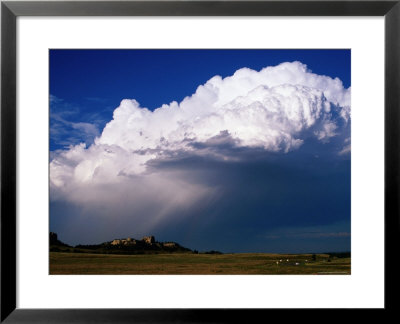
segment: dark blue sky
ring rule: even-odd
[[[307,139],[299,149],[285,154],[266,153],[250,149],[239,149],[225,144],[217,149],[229,156],[238,156],[241,162],[227,163],[197,156],[185,157],[171,161],[157,161],[151,166],[159,171],[172,174],[177,170],[185,174],[185,178],[188,182],[206,187],[219,187],[219,194],[212,199],[198,201],[190,208],[176,210],[177,219],[161,221],[152,233],[143,232],[126,214],[116,221],[108,219],[97,207],[92,209],[64,199],[52,200],[50,204],[50,230],[57,232],[61,240],[71,244],[98,243],[120,237],[136,237],[151,234],[161,241],[176,241],[193,249],[202,250],[212,249],[227,252],[321,252],[350,250],[350,155],[337,155],[350,132],[350,125],[343,134],[338,134],[328,143]],[[247,67],[258,71],[267,66],[273,66],[284,62],[301,61],[314,73],[340,79],[347,89],[351,84],[351,59],[350,50],[50,50],[50,142],[51,160],[61,150],[67,150],[69,146],[84,142],[89,146],[112,118],[114,109],[118,107],[122,99],[136,99],[142,106],[152,110],[173,101],[179,102],[184,98],[193,94],[197,87],[216,75],[224,77],[232,75],[238,69]]]

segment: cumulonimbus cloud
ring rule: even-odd
[[[302,142],[300,136],[302,131],[315,127],[315,133],[320,140],[335,135],[334,131],[337,126],[332,119],[333,114],[339,114],[347,123],[350,112],[350,90],[344,88],[340,80],[314,74],[308,71],[306,66],[298,62],[281,64],[275,67],[268,67],[258,72],[247,68],[239,69],[233,76],[222,79],[218,76],[213,77],[205,84],[198,87],[195,94],[184,99],[181,103],[173,102],[168,105],[164,105],[153,112],[140,106],[135,100],[123,100],[120,106],[114,112],[113,120],[107,124],[101,136],[96,140],[96,144],[116,145],[131,151],[155,149],[160,150],[187,150],[189,142],[204,142],[227,131],[238,146],[253,147],[262,147],[267,150],[276,151],[297,148]]]
[[[63,150],[53,152],[50,164],[50,201],[65,201],[82,207],[81,211],[107,218],[119,219],[121,224],[135,224],[134,229],[143,234],[150,233],[158,223],[168,222],[192,209],[194,205],[201,206],[212,203],[224,190],[203,180],[203,175],[193,170],[172,169],[159,167],[166,161],[176,161],[183,157],[207,157],[222,163],[237,159],[238,150],[270,152],[284,156],[287,152],[299,150],[305,142],[311,139],[324,145],[336,137],[343,137],[343,145],[339,148],[335,147],[338,156],[350,153],[350,88],[346,89],[340,80],[312,73],[299,61],[265,68],[260,71],[243,68],[226,78],[216,76],[197,88],[196,92],[180,102],[166,104],[153,111],[143,107],[134,99],[122,100],[120,106],[114,110],[113,118],[89,147],[82,143]],[[251,158],[249,154],[243,158]]]
[[[138,101],[125,99],[114,112],[113,118],[89,147],[82,143],[61,151],[53,152],[50,164],[50,194],[52,201],[61,200],[84,206],[95,206],[97,210],[106,210],[100,206],[112,206],[117,210],[123,205],[128,205],[123,213],[129,210],[129,217],[139,219],[152,206],[153,214],[146,222],[151,224],[171,214],[174,210],[188,208],[200,200],[213,199],[218,193],[218,187],[190,180],[182,170],[173,171],[157,168],[160,162],[181,157],[205,155],[224,162],[237,159],[234,149],[258,150],[283,154],[300,148],[310,138],[325,143],[345,130],[350,120],[350,89],[345,89],[341,80],[314,74],[298,61],[265,68],[258,72],[244,67],[229,77],[223,78],[216,76],[197,88],[196,92],[179,103],[173,102],[152,111],[140,106]],[[349,134],[341,134],[347,138],[336,154],[347,154],[350,150]]]
[[[242,68],[229,77],[223,78],[216,76],[197,88],[193,95],[184,99],[181,103],[173,102],[152,111],[139,105],[135,99],[124,99],[114,112],[113,119],[105,127],[102,133],[88,149],[83,143],[56,154],[50,164],[50,179],[52,187],[62,188],[70,183],[111,183],[120,181],[121,177],[142,174],[147,170],[146,164],[151,160],[164,158],[182,152],[196,153],[195,143],[208,143],[222,134],[229,136],[231,145],[238,147],[259,148],[269,151],[282,152],[298,149],[310,134],[321,141],[327,141],[339,133],[341,127],[350,121],[350,89],[344,88],[340,80],[312,73],[305,65],[299,62],[292,62],[256,71],[246,68]]]

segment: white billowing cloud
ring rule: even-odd
[[[217,143],[222,137],[230,139],[230,145],[237,147],[254,148],[283,153],[299,148],[310,134],[323,143],[340,133],[340,126],[350,121],[350,89],[345,89],[339,79],[313,74],[301,62],[293,62],[265,68],[259,71],[244,68],[237,71],[231,76],[223,79],[218,75],[197,88],[196,92],[179,103],[175,102],[164,105],[153,111],[140,106],[137,101],[125,99],[114,112],[113,119],[106,126],[101,134],[90,147],[81,144],[56,153],[50,164],[50,182],[52,199],[65,199],[80,203],[99,200],[108,201],[120,196],[126,199],[127,191],[135,202],[145,199],[138,192],[151,192],[159,201],[160,205],[167,206],[172,202],[183,207],[212,192],[206,187],[185,182],[179,174],[164,174],[160,171],[150,171],[148,167],[149,161],[171,157],[181,154],[199,154],[195,144],[204,144]],[[221,153],[220,158],[231,158]]]
[[[113,120],[107,124],[101,136],[96,139],[96,144],[117,145],[129,151],[146,150],[189,150],[189,142],[205,142],[211,138],[227,131],[235,141],[237,146],[250,147],[260,147],[272,151],[287,151],[301,146],[302,140],[299,136],[301,132],[315,126],[319,126],[315,131],[315,135],[322,140],[336,135],[336,125],[331,116],[333,108],[347,122],[350,115],[350,89],[345,89],[340,80],[318,75],[308,72],[306,66],[297,61],[263,69],[259,72],[245,68],[236,71],[234,75],[223,79],[216,75],[205,84],[198,87],[195,94],[184,99],[180,104],[173,102],[168,105],[164,105],[153,112],[140,106],[135,100],[123,100],[120,106],[114,112]]]

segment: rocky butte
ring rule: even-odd
[[[67,245],[59,240],[56,233],[50,232],[49,244],[50,246],[50,251],[55,252],[65,252],[88,253],[124,254],[143,254],[166,253],[195,253],[190,248],[186,248],[175,242],[157,242],[154,236],[145,236],[140,240],[128,237],[126,238],[117,239],[99,244],[87,245],[83,245],[79,244],[74,247]]]
[[[130,245],[134,245],[138,244],[138,240],[130,238],[125,238],[127,239],[117,239],[113,240],[110,244],[115,246],[118,245],[126,245],[124,246]],[[154,236],[144,236],[141,241],[147,244],[151,244],[156,243],[155,240]]]
[[[101,254],[151,254],[174,253],[199,253],[198,251],[189,249],[175,242],[157,242],[154,236],[145,236],[140,240],[129,237],[128,238],[114,239],[114,240],[98,244],[88,245],[83,245],[79,244],[74,247],[66,244],[60,241],[56,233],[50,231],[49,244],[51,253],[52,252],[92,253]],[[207,254],[221,254],[221,252],[212,250],[213,251],[200,252]]]
[[[154,236],[146,236],[139,240],[130,237],[122,239],[115,239],[112,241],[103,243],[102,246],[108,247],[112,247],[115,249],[130,251],[144,251],[148,252],[152,251],[156,253],[159,252],[192,252],[191,250],[182,246],[175,242],[157,242]]]

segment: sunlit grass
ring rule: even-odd
[[[329,255],[318,254],[314,262],[311,254],[292,255],[256,253],[230,254],[215,255],[205,254],[159,254],[137,255],[122,255],[74,253],[68,253],[50,252],[50,274],[350,274],[351,258],[334,258],[329,261]]]

